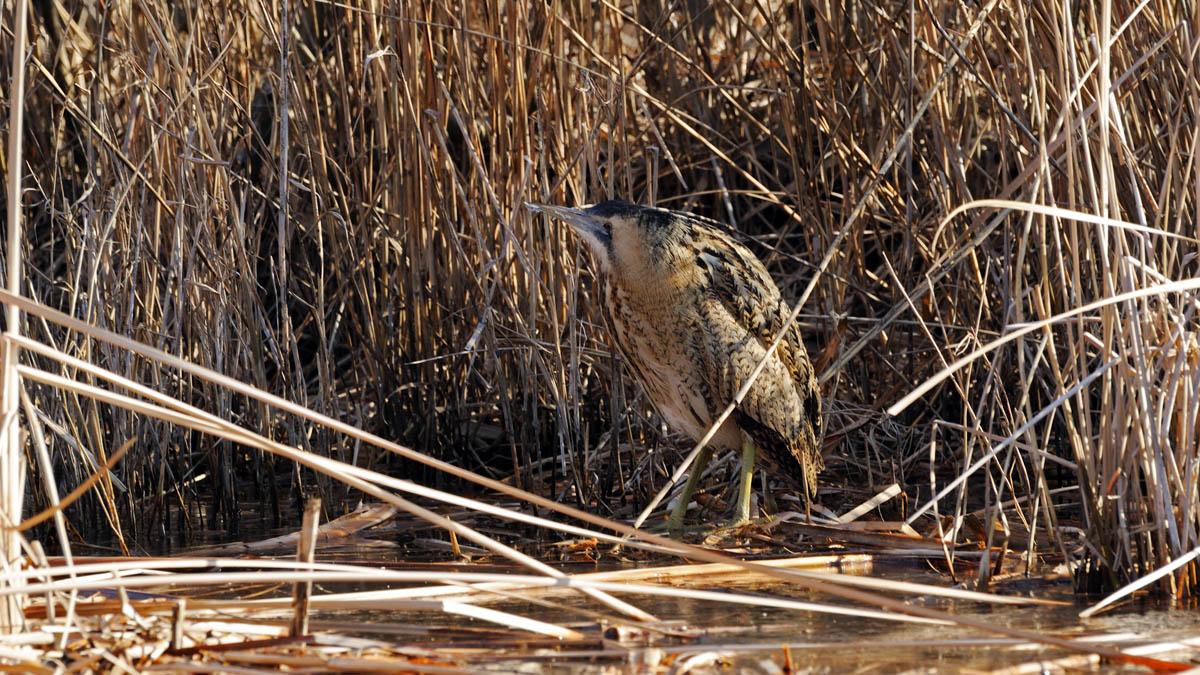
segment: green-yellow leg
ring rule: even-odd
[[[747,434],[743,434],[742,462],[738,498],[733,520],[730,524],[731,527],[737,527],[750,522],[750,507],[756,450],[756,446],[751,438]]]
[[[696,458],[691,467],[688,479],[671,513],[667,523],[668,532],[681,532],[683,524],[683,519],[693,494],[697,488],[703,473],[712,456],[712,448],[704,447]]]

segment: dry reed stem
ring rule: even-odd
[[[20,405],[20,382],[15,370],[20,356],[14,344],[7,341],[0,356],[0,470],[0,526],[0,571],[22,565],[22,539],[13,527],[22,517],[26,492],[27,476],[22,434],[18,420]],[[12,294],[22,293],[24,228],[22,217],[24,156],[23,152],[26,79],[27,20],[29,3],[25,0],[17,0],[14,6],[12,33],[11,77],[9,83],[9,115],[6,157],[7,234],[4,260],[6,287]],[[19,629],[23,624],[23,594],[9,594],[0,605],[0,631]],[[21,334],[22,316],[18,308],[8,305],[4,310],[6,335]]]

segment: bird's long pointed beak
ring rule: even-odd
[[[546,214],[564,220],[574,229],[582,234],[602,239],[604,231],[602,220],[591,215],[586,208],[575,208],[546,204],[541,204],[526,202],[526,206],[529,210]]]

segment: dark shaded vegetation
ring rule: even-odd
[[[1048,533],[1051,544],[1084,563],[1083,587],[1114,587],[1168,562],[1197,546],[1198,347],[1193,290],[1124,299],[1063,319],[979,357],[894,418],[883,410],[947,364],[1014,329],[1114,296],[1196,276],[1196,7],[1180,2],[1082,4],[1064,17],[1063,3],[647,2],[627,12],[607,3],[403,2],[372,10],[316,2],[291,5],[286,77],[281,78],[280,3],[36,2],[26,111],[26,295],[57,309],[449,461],[597,511],[626,517],[664,483],[679,455],[606,342],[584,249],[561,228],[522,209],[524,200],[573,204],[616,197],[702,213],[734,227],[768,266],[788,299],[806,299],[800,318],[828,400],[825,494],[834,504],[841,484],[874,491],[898,480],[918,507],[956,475],[1011,434],[1016,438],[938,505],[951,530],[973,512],[1018,499],[986,520]],[[69,512],[82,541],[119,529],[134,547],[192,527],[237,528],[240,499],[268,504],[277,519],[292,520],[304,493],[320,493],[328,506],[357,498],[347,487],[265,455],[77,396],[27,384],[51,434],[56,480],[64,494],[129,437],[139,441],[110,478]],[[447,479],[209,384],[35,319],[26,334],[288,444],[441,486]],[[946,219],[954,208],[983,197],[1050,205],[1113,219],[1099,224],[989,206]],[[26,361],[74,376],[69,370],[26,354]]]

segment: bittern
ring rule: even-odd
[[[673,428],[699,441],[733,400],[781,330],[784,336],[745,396],[698,457],[668,521],[668,529],[677,531],[714,448],[742,451],[742,465],[734,525],[748,522],[755,450],[760,447],[768,463],[801,486],[806,506],[816,492],[816,476],[823,466],[819,448],[821,399],[798,325],[783,326],[791,312],[764,266],[750,250],[730,237],[717,222],[686,213],[636,205],[616,200],[581,208],[529,204],[529,208],[563,219],[586,242],[599,266],[601,309],[617,348],[662,417]]]

